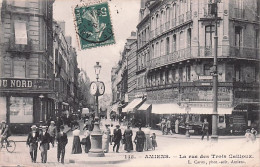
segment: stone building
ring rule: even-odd
[[[52,44],[53,38],[52,26],[53,10],[53,0],[41,1],[43,0],[14,1],[16,0],[3,0],[1,6],[1,37],[0,74],[0,98],[1,110],[0,117],[8,122],[13,133],[21,133],[30,130],[31,124],[41,121],[46,121],[51,114],[54,108],[54,101],[50,96],[53,91],[53,48]]]
[[[185,125],[187,122],[192,126],[190,132],[194,134],[199,134],[201,122],[206,117],[210,123],[213,111],[212,73],[214,50],[214,36],[216,29],[218,33],[218,92],[218,128],[220,133],[244,133],[245,128],[254,127],[259,128],[259,62],[260,56],[259,35],[259,1],[255,0],[232,0],[218,1],[217,6],[218,18],[213,15],[215,7],[211,0],[165,0],[161,1],[149,0],[141,0],[140,21],[137,26],[137,81],[137,90],[148,96],[144,105],[151,105],[152,109],[152,117],[149,122],[153,127],[164,117],[174,121],[179,118],[181,132],[185,131]]]

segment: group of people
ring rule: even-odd
[[[39,126],[39,128],[35,125],[31,125],[31,131],[28,135],[26,144],[29,148],[29,152],[31,157],[31,161],[36,164],[38,145],[41,152],[41,160],[42,164],[47,162],[47,152],[50,148],[50,144],[54,147],[55,140],[57,143],[57,158],[58,162],[64,163],[65,149],[66,146],[68,142],[67,134],[64,131],[64,126],[60,125],[58,129],[57,128],[54,121],[51,121],[49,126]]]
[[[166,135],[171,134],[171,135],[175,132],[177,135],[179,132],[179,121],[178,117],[175,121],[176,122],[169,120],[171,119],[167,118],[169,119],[166,118],[162,119],[160,126],[161,126],[162,134],[162,135]]]
[[[256,140],[257,131],[253,128],[250,129],[252,130],[248,129],[247,129],[245,134],[246,140],[246,142],[252,141],[254,143]]]

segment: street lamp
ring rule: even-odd
[[[186,105],[185,109],[187,113],[186,122],[186,135],[185,133],[186,137],[190,137],[189,128],[189,114],[190,108],[189,103],[189,99],[186,99],[187,102]]]
[[[99,120],[98,113],[99,109],[98,102],[98,96],[100,96],[104,94],[105,90],[105,86],[103,82],[102,81],[98,81],[99,77],[99,74],[101,69],[101,65],[99,65],[99,62],[96,62],[96,64],[94,67],[97,81],[95,81],[91,82],[90,87],[90,93],[94,96],[96,96],[96,104],[95,117],[95,121],[93,130],[91,133],[91,146],[92,144],[91,150],[90,150],[88,155],[91,157],[103,157],[105,156],[103,151],[102,148],[102,134],[99,125]]]
[[[40,109],[40,121],[42,121],[42,107],[43,105],[42,100],[44,97],[43,93],[42,95],[41,93],[39,96],[41,104],[39,105],[41,106]]]

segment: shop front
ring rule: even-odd
[[[0,99],[1,109],[0,118],[8,123],[13,134],[25,133],[29,132],[32,124],[37,124],[41,121],[45,122],[52,115],[54,111],[54,103],[53,99],[48,98],[48,94],[52,92],[51,87],[52,89],[52,84],[51,80],[39,79],[29,79],[7,78],[1,78],[0,93]]]

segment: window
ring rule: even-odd
[[[25,21],[21,21],[15,20],[14,24],[15,34],[15,44],[20,44],[27,45],[27,32],[26,23]]]
[[[14,59],[13,64],[13,69],[14,77],[17,78],[25,78],[26,76],[26,64],[25,60],[21,59]]]
[[[190,47],[191,47],[191,28],[189,28],[187,32],[188,33],[187,36],[187,46]]]
[[[33,98],[31,97],[12,97],[11,95],[10,100],[10,123],[33,123]]]
[[[186,69],[186,79],[187,81],[191,81],[191,70],[190,66],[187,66]]]
[[[174,68],[172,71],[172,82],[175,82],[176,81],[175,76],[176,78],[176,70]]]
[[[205,47],[208,48],[212,48],[213,44],[213,40],[214,36],[213,34],[215,30],[215,26],[211,25],[207,26],[205,28]]]
[[[235,27],[235,46],[238,48],[240,48],[242,44],[242,28],[240,27]]]
[[[0,119],[2,120],[6,120],[6,97],[0,97]]]
[[[152,44],[151,55],[152,60],[154,57],[154,52],[155,54],[154,48],[155,50],[154,45],[155,44]]]
[[[163,85],[164,84],[163,73],[164,72],[160,72],[160,85]]]
[[[159,18],[160,20],[158,13],[156,16],[156,28],[160,27],[159,26],[159,20],[160,22]]]
[[[168,55],[170,51],[169,42],[169,37],[167,37],[166,40],[166,55]]]
[[[155,57],[159,57],[159,42],[156,43],[155,52]]]
[[[212,65],[210,64],[205,64],[203,70],[204,75],[208,76],[211,75],[211,71]]]
[[[179,80],[182,81],[183,81],[183,69],[181,68],[179,68]]]
[[[173,37],[173,43],[172,41],[173,45],[172,52],[175,52],[176,50],[176,34],[174,34]]]
[[[235,68],[235,81],[241,81],[241,67],[238,65],[236,65]]]
[[[169,82],[169,71],[167,69],[165,72],[165,83],[168,84]]]
[[[160,51],[160,56],[163,56],[164,54],[164,42],[165,41],[161,40]]]
[[[169,22],[170,20],[170,8],[168,6],[166,9],[166,22]]]
[[[182,49],[185,47],[184,44],[184,32],[182,31],[180,32],[179,41],[179,48]]]

